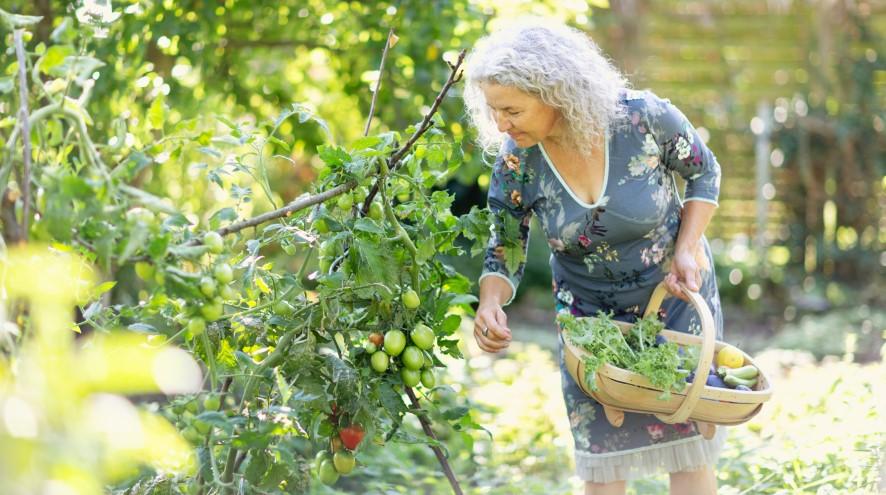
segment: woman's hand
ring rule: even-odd
[[[664,280],[666,287],[670,294],[680,299],[688,302],[689,300],[684,294],[680,286],[680,283],[690,290],[696,292],[700,290],[702,281],[700,268],[693,253],[685,250],[676,251],[671,263],[670,272],[665,276]]]
[[[495,353],[505,349],[509,346],[511,339],[511,332],[507,325],[507,316],[499,304],[491,303],[481,304],[478,308],[474,322],[474,336],[480,348],[486,352]]]

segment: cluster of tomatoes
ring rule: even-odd
[[[405,386],[414,387],[420,383],[427,388],[433,388],[436,381],[433,369],[433,361],[431,354],[436,340],[434,332],[431,328],[422,323],[418,323],[409,333],[408,337],[404,332],[398,329],[389,330],[383,335],[379,333],[370,334],[364,348],[370,356],[371,367],[378,373],[384,373],[393,367],[398,370],[401,378]],[[420,299],[416,292],[412,289],[405,291],[402,297],[403,305],[409,309],[416,309],[420,304]]]
[[[362,441],[365,435],[365,431],[360,424],[355,423],[338,430],[338,436],[333,436],[330,441],[330,449],[320,451],[315,457],[315,467],[317,476],[322,483],[329,485],[336,483],[341,475],[346,475],[352,472],[356,465],[356,459],[354,452]],[[336,405],[332,403],[332,414],[328,417],[333,424],[338,424],[340,419]]]

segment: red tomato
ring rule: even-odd
[[[350,450],[355,450],[362,440],[365,434],[363,428],[358,424],[354,424],[339,431],[339,436],[346,448]]]

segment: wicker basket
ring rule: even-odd
[[[716,340],[713,318],[704,300],[698,293],[690,291],[684,287],[684,291],[701,318],[702,336],[669,330],[661,332],[668,340],[682,346],[702,346],[693,383],[680,393],[672,392],[669,399],[663,400],[658,398],[662,392],[641,375],[606,363],[596,372],[596,383],[598,390],[592,391],[585,385],[585,367],[582,359],[587,353],[569,342],[564,332],[564,355],[568,371],[584,393],[592,397],[603,405],[606,418],[615,427],[621,426],[625,411],[655,414],[658,419],[668,424],[681,423],[690,420],[696,421],[699,430],[705,438],[712,438],[715,432],[715,425],[736,425],[747,421],[759,412],[763,403],[769,399],[772,393],[771,383],[749,355],[744,353],[745,363],[754,365],[759,369],[758,382],[751,392],[706,386],[706,381],[715,352],[727,344]],[[664,285],[660,284],[654,291],[644,315],[656,314],[667,292]],[[624,333],[628,332],[632,325],[624,322],[616,322]]]

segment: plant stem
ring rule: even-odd
[[[210,377],[210,386],[213,391],[217,388],[217,370],[214,353],[211,343],[206,331],[201,332],[201,340],[206,354]]]
[[[420,287],[419,268],[417,260],[418,252],[413,242],[404,228],[397,219],[394,213],[386,194],[385,182],[388,174],[388,169],[386,163],[382,160],[380,163],[380,170],[379,179],[377,183],[380,187],[384,212],[387,219],[395,228],[398,239],[402,241],[409,251],[412,258],[411,274],[412,278],[412,287],[416,292],[420,292]]]
[[[456,495],[463,495],[463,492],[458,481],[453,472],[447,458],[440,447],[436,445],[431,445],[431,448],[434,452],[440,464]],[[406,387],[406,392],[413,406],[420,413],[416,413],[425,434],[434,441],[438,441],[426,416],[413,391],[410,387]]]
[[[250,376],[245,385],[243,394],[239,408],[242,409],[252,393],[256,377],[260,375],[264,370],[274,366],[282,360],[286,353],[295,336],[295,333],[302,328],[298,327],[291,330],[281,336],[274,351],[265,358],[258,366],[255,371],[254,375]],[[233,480],[233,476],[237,466],[236,461],[239,448],[230,447],[226,461],[225,470],[222,476],[222,483],[229,483]]]
[[[23,156],[23,173],[21,187],[23,195],[23,216],[22,220],[23,236],[23,241],[27,242],[29,234],[30,200],[31,150],[29,112],[28,107],[27,66],[23,42],[23,29],[16,29],[14,33],[15,50],[18,62],[19,88],[20,103],[19,112],[20,125],[22,130]]]

